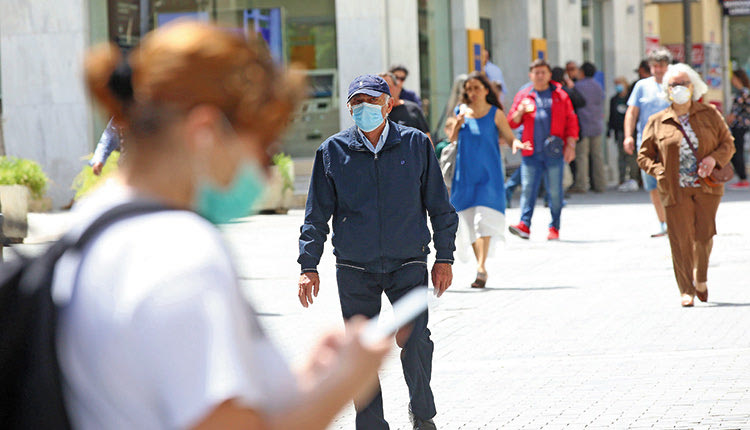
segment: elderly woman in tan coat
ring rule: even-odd
[[[657,178],[657,188],[661,201],[666,209],[667,228],[672,254],[674,272],[681,296],[682,307],[692,307],[695,295],[702,301],[708,301],[707,268],[713,243],[712,238],[716,233],[715,217],[724,189],[723,185],[710,186],[706,179],[715,167],[724,166],[729,162],[735,150],[732,136],[720,113],[713,106],[697,101],[707,92],[707,87],[698,74],[686,64],[670,65],[663,81],[665,95],[672,103],[670,107],[650,117],[643,134],[643,142],[637,157],[638,165],[649,174]]]

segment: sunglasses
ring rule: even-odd
[[[405,76],[401,76],[395,75],[395,79],[398,81],[402,81],[402,82],[406,80],[406,77]]]
[[[682,82],[674,82],[667,85],[671,88],[673,88],[679,86],[684,86],[686,87],[690,85],[692,83],[689,81],[684,81]]]

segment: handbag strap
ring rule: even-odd
[[[696,159],[696,162],[700,162],[697,152],[697,151],[692,142],[681,123],[681,122],[678,118],[677,122],[677,126],[685,138]]]

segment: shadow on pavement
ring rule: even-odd
[[[575,240],[561,239],[556,242],[562,243],[579,244],[584,244],[605,243],[610,243],[617,242],[617,240],[608,239],[600,240]]]
[[[704,305],[698,306],[695,307],[698,308],[705,308],[726,307],[750,307],[750,303],[738,303],[718,302],[709,302]]]
[[[508,288],[492,287],[465,289],[460,289],[454,290],[450,289],[446,290],[446,293],[466,294],[479,293],[490,291],[542,291],[551,290],[568,289],[572,289],[577,288],[570,286],[555,286],[551,287],[540,287],[518,288]]]

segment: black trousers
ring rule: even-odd
[[[391,273],[369,273],[355,267],[346,265],[337,265],[337,282],[343,316],[346,320],[357,314],[370,318],[379,314],[381,309],[381,298],[383,291],[392,304],[415,287],[426,286],[428,281],[427,268],[425,262],[412,262]],[[429,313],[426,311],[413,322],[411,333],[401,352],[401,361],[405,379],[409,392],[412,411],[419,419],[430,419],[436,415],[433,393],[430,386],[434,345],[430,338],[430,332],[427,326]],[[377,394],[369,404],[363,407],[357,407],[356,424],[357,430],[376,430],[389,429],[388,423],[384,420],[382,393],[379,389]],[[408,411],[404,407],[404,415]]]
[[[734,140],[736,151],[731,160],[736,173],[741,180],[746,180],[747,176],[744,155],[744,138],[748,128],[732,128],[731,130]]]

